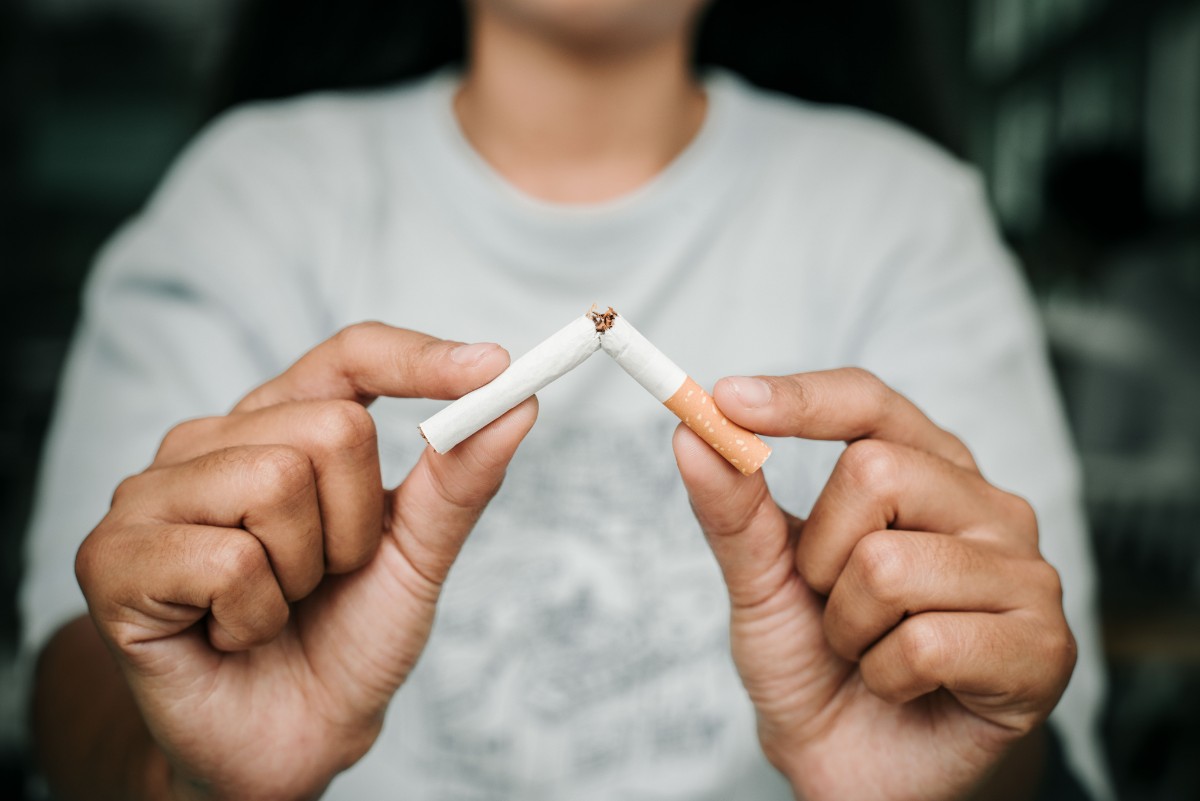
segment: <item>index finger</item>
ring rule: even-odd
[[[852,442],[863,439],[878,439],[922,450],[977,473],[978,468],[968,449],[957,437],[933,423],[916,405],[869,372],[855,367],[780,376],[732,377],[723,379],[716,384],[713,394],[722,412],[735,422],[759,434]]]
[[[346,399],[367,405],[380,396],[454,399],[490,381],[507,367],[510,358],[504,349],[493,343],[463,344],[376,322],[364,322],[345,328],[304,355],[285,372],[251,392],[234,408],[233,413],[252,411],[290,401]]]

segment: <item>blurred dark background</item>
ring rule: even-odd
[[[1111,685],[1103,735],[1122,799],[1200,799],[1200,0],[844,0],[838,4],[782,0],[718,0],[701,35],[701,60],[732,66],[758,83],[815,99],[863,106],[900,119],[975,164],[987,179],[998,218],[1037,294],[1067,406],[1083,460],[1093,539],[1100,566],[1106,649]],[[454,15],[429,10],[450,0],[4,0],[0,5],[0,279],[6,304],[0,323],[0,598],[0,798],[26,799],[26,765],[15,653],[19,629],[15,605],[23,536],[42,438],[78,307],[80,287],[98,246],[141,205],[181,146],[216,112],[238,102],[320,88],[373,85],[420,73],[461,52]]]

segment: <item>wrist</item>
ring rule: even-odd
[[[140,801],[213,801],[214,797],[207,789],[203,783],[189,778],[172,765],[166,754],[153,739],[147,737],[147,742],[140,756],[136,770],[135,780],[128,786],[135,788],[134,798]]]
[[[140,801],[317,801],[324,793],[333,777],[331,776],[318,787],[307,786],[302,788],[292,786],[286,781],[259,780],[253,783],[257,789],[218,787],[204,778],[180,769],[171,763],[161,748],[154,744],[143,755],[136,782],[130,785],[137,790],[132,797]]]

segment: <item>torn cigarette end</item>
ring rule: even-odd
[[[624,317],[619,318],[610,308],[613,317],[605,319],[608,329],[600,334],[601,347],[632,377],[743,474],[750,475],[759,470],[771,452],[771,448],[751,432],[736,425],[722,415],[711,397],[677,365],[651,343]]]
[[[598,312],[595,303],[588,314],[594,325],[597,333],[604,333],[611,329],[618,315],[611,305],[605,312]]]
[[[514,362],[490,383],[469,393],[421,423],[417,430],[437,453],[444,453],[554,380],[578,366],[600,348],[606,351],[627,373],[743,474],[751,475],[760,469],[772,450],[753,433],[727,420],[707,393],[610,306],[602,313],[594,306],[585,316],[578,317]]]
[[[730,421],[720,412],[712,398],[691,377],[687,377],[683,384],[664,404],[669,409],[683,422],[743,474],[749,476],[758,471],[771,454],[771,448],[754,434]]]

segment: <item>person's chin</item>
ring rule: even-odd
[[[676,35],[687,28],[693,17],[708,0],[546,0],[474,0],[474,5],[536,31],[547,38],[581,49],[594,52],[617,51],[644,46]]]

